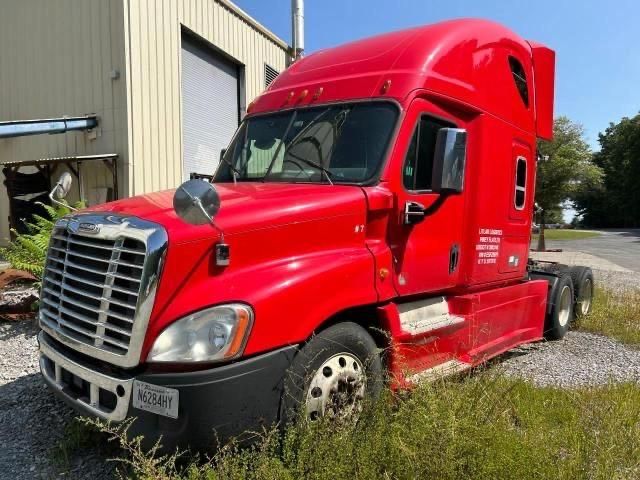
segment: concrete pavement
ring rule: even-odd
[[[572,255],[586,254],[590,256],[594,256],[616,265],[621,268],[612,268],[611,264],[608,268],[603,268],[609,270],[626,271],[631,270],[640,273],[640,229],[629,229],[625,230],[599,230],[600,236],[576,240],[546,240],[547,249],[561,249],[566,253],[563,257],[563,262],[567,262],[566,258],[567,254]],[[532,258],[555,261],[553,253],[534,254]],[[590,265],[592,259],[575,258],[577,264]],[[535,248],[536,242],[531,244]],[[597,266],[591,268],[602,268]]]

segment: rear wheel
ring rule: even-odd
[[[293,422],[301,415],[312,421],[324,416],[340,421],[356,419],[362,410],[364,401],[378,397],[383,384],[383,368],[379,352],[374,340],[362,326],[349,322],[344,322],[328,328],[311,339],[295,357],[286,378],[281,412],[284,425]]]
[[[574,289],[574,314],[576,319],[587,315],[591,313],[593,300],[594,286],[594,282],[592,270],[587,267],[572,267],[569,273],[571,277]]]
[[[550,293],[549,303],[551,307],[546,319],[544,337],[549,340],[558,340],[564,337],[570,326],[570,322],[573,318],[574,296],[573,283],[570,275],[566,274],[559,277],[555,287]]]

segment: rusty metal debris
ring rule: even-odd
[[[8,269],[0,272],[0,320],[15,321],[33,318],[33,306],[38,300],[37,278],[27,272],[14,269]]]

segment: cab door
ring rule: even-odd
[[[407,139],[401,162],[395,160],[397,178],[393,183],[397,185],[396,223],[391,230],[391,247],[394,258],[394,276],[396,289],[401,296],[440,291],[455,286],[458,280],[462,254],[463,195],[459,193],[437,193],[433,191],[433,169],[438,131],[443,128],[455,128],[460,127],[453,120],[434,113],[427,101],[417,98],[411,103],[404,121],[403,129],[411,129],[398,137]]]

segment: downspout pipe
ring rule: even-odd
[[[291,4],[292,24],[292,54],[294,61],[302,57],[304,49],[304,0],[292,0]]]
[[[78,117],[65,117],[49,119],[41,119],[17,121],[10,121],[0,122],[0,139],[24,136],[44,134],[55,134],[64,133],[69,131],[88,130],[95,128],[98,124],[97,115],[86,115]]]

